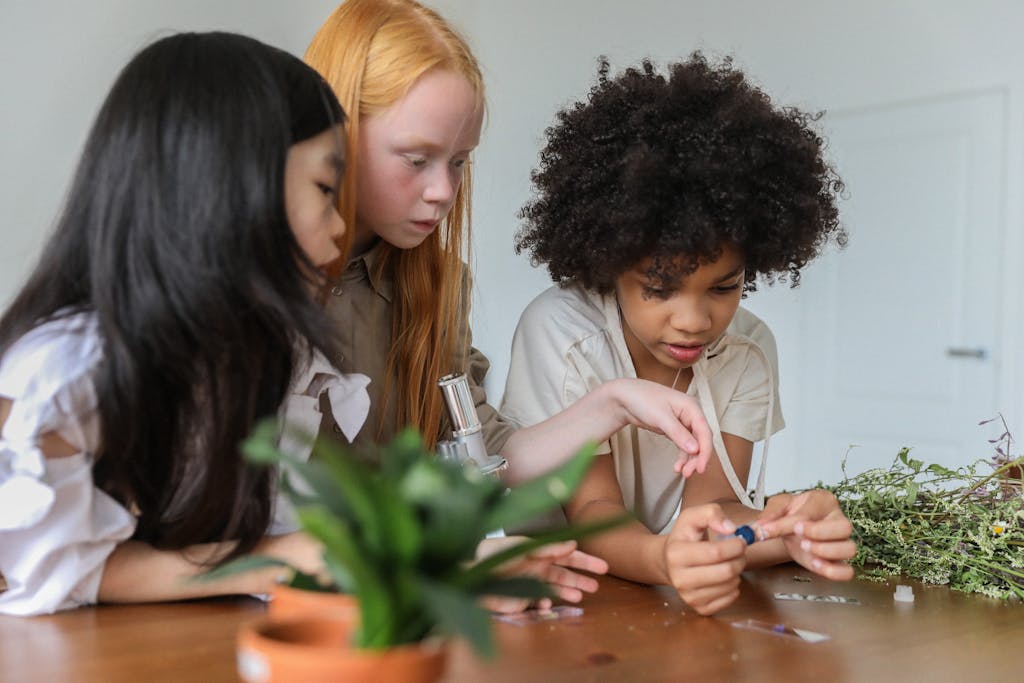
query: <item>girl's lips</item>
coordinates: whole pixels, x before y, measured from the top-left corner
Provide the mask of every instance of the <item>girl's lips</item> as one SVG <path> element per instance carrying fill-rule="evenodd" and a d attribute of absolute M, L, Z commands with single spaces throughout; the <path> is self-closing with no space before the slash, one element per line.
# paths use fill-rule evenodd
<path fill-rule="evenodd" d="M 665 344 L 667 352 L 673 359 L 681 362 L 692 363 L 699 359 L 704 350 L 705 345 L 689 346 L 683 346 L 671 344 Z"/>
<path fill-rule="evenodd" d="M 439 221 L 411 221 L 412 225 L 416 227 L 420 231 L 429 233 L 433 231 L 437 225 Z"/>

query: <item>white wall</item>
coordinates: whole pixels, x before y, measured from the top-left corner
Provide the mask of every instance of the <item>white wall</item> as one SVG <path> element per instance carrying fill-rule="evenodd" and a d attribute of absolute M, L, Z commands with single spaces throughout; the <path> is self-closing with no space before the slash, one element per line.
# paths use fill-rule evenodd
<path fill-rule="evenodd" d="M 55 220 L 92 120 L 120 68 L 143 46 L 162 35 L 181 30 L 229 30 L 248 34 L 301 56 L 320 23 L 337 4 L 337 0 L 290 0 L 284 2 L 237 0 L 110 0 L 38 2 L 31 0 L 1 0 L 0 9 L 0 204 L 4 208 L 0 228 L 0 306 L 10 300 L 35 260 L 41 245 Z"/>
<path fill-rule="evenodd" d="M 489 92 L 489 122 L 476 160 L 475 255 L 477 290 L 474 328 L 477 344 L 494 362 L 488 390 L 497 403 L 507 369 L 508 346 L 520 310 L 547 285 L 546 275 L 512 252 L 517 212 L 529 196 L 529 178 L 543 134 L 555 111 L 585 93 L 594 76 L 596 56 L 604 53 L 620 68 L 648 55 L 662 62 L 700 48 L 714 54 L 728 53 L 780 103 L 833 111 L 989 88 L 1007 92 L 1009 122 L 1003 241 L 989 246 L 996 266 L 1003 265 L 1002 310 L 1002 348 L 1013 351 L 1024 334 L 1019 260 L 1024 250 L 1021 234 L 1024 165 L 1024 43 L 1018 38 L 1024 23 L 1024 4 L 1009 0 L 864 0 L 844 3 L 807 0 L 720 0 L 715 3 L 695 0 L 435 0 L 430 3 L 466 32 L 483 64 Z M 2 0 L 0 7 L 0 201 L 0 303 L 9 300 L 29 268 L 57 212 L 93 115 L 119 68 L 141 46 L 166 30 L 239 30 L 299 54 L 336 0 L 176 0 L 95 0 L 91 2 Z M 770 483 L 775 488 L 799 482 L 799 457 L 785 457 L 800 424 L 801 385 L 794 374 L 802 343 L 796 318 L 800 292 L 783 289 L 756 293 L 747 304 L 770 322 L 781 345 L 783 394 L 789 426 L 775 443 Z M 1024 365 L 1013 352 L 1001 359 L 1000 403 L 1012 426 L 1024 433 Z M 899 287 L 899 272 L 883 274 Z"/>

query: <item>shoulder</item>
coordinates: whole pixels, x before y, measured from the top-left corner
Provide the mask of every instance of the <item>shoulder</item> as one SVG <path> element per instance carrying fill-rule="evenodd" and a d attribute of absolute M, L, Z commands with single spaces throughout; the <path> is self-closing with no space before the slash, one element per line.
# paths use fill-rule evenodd
<path fill-rule="evenodd" d="M 97 320 L 92 313 L 78 313 L 46 322 L 31 330 L 11 345 L 0 361 L 0 393 L 14 392 L 13 398 L 24 393 L 28 387 L 56 383 L 61 384 L 92 371 L 101 358 L 101 346 Z"/>
<path fill-rule="evenodd" d="M 548 339 L 557 339 L 569 346 L 597 334 L 602 334 L 608 329 L 602 297 L 577 287 L 566 287 L 552 286 L 536 297 L 525 309 L 520 320 L 519 327 L 523 333 L 537 334 L 543 331 Z"/>
<path fill-rule="evenodd" d="M 503 407 L 515 412 L 517 405 L 521 413 L 533 409 L 530 405 L 545 400 L 555 401 L 543 417 L 553 414 L 555 408 L 564 408 L 601 383 L 630 374 L 629 367 L 617 347 L 615 326 L 618 321 L 618 309 L 613 297 L 606 297 L 575 287 L 551 287 L 536 298 L 524 311 L 514 336 Z M 539 420 L 527 420 L 520 424 L 531 424 Z"/>
<path fill-rule="evenodd" d="M 753 313 L 744 307 L 740 306 L 737 310 L 728 328 L 727 332 L 740 335 L 751 339 L 760 343 L 761 341 L 770 342 L 774 348 L 775 342 L 774 336 L 770 328 L 766 323 Z"/>
<path fill-rule="evenodd" d="M 767 324 L 745 308 L 740 307 L 724 334 L 710 346 L 703 367 L 713 385 L 733 387 L 743 384 L 758 384 L 771 380 L 776 384 L 779 373 L 777 348 L 774 336 Z"/>
<path fill-rule="evenodd" d="M 93 408 L 95 400 L 92 384 L 95 369 L 102 359 L 102 349 L 97 320 L 92 313 L 77 313 L 45 322 L 27 333 L 13 344 L 0 360 L 0 394 L 12 400 L 13 404 L 21 404 L 20 414 L 34 406 L 38 408 L 60 401 L 62 411 Z"/>
<path fill-rule="evenodd" d="M 737 310 L 735 315 L 727 330 L 727 335 L 743 338 L 755 344 L 764 354 L 770 363 L 777 368 L 777 346 L 775 338 L 769 326 L 757 316 L 741 306 Z"/>

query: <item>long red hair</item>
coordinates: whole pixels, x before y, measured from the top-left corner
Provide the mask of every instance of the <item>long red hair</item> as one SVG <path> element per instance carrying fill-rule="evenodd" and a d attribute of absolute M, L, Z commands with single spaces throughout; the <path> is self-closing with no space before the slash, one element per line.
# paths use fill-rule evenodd
<path fill-rule="evenodd" d="M 464 369 L 468 330 L 469 296 L 463 258 L 469 254 L 472 182 L 469 163 L 452 206 L 441 227 L 415 248 L 404 250 L 385 245 L 378 267 L 389 272 L 394 284 L 392 343 L 388 356 L 385 401 L 396 400 L 397 427 L 411 425 L 419 429 L 430 447 L 439 435 L 444 405 L 435 381 L 443 375 Z M 347 114 L 347 160 L 356 158 L 361 120 L 384 110 L 403 97 L 423 74 L 435 68 L 463 74 L 477 93 L 479 108 L 484 109 L 483 83 L 479 65 L 464 39 L 436 12 L 412 0 L 347 0 L 328 17 L 309 45 L 304 59 L 330 83 Z M 349 228 L 356 226 L 356 163 L 347 165 L 338 207 Z M 351 229 L 346 232 L 346 248 L 351 244 Z M 388 425 L 378 424 L 379 433 Z"/>

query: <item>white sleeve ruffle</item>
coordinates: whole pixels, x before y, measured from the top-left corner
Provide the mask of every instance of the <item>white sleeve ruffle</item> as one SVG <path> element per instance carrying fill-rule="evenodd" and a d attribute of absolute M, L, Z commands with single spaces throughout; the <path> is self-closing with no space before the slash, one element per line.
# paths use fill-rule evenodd
<path fill-rule="evenodd" d="M 9 349 L 0 363 L 0 395 L 11 401 L 10 411 L 0 434 L 0 569 L 8 588 L 0 596 L 0 613 L 23 615 L 48 613 L 95 602 L 104 563 L 117 544 L 131 536 L 136 522 L 125 508 L 94 486 L 92 478 L 92 455 L 98 443 L 98 424 L 92 374 L 102 355 L 94 317 L 84 313 L 46 323 L 28 333 Z M 45 458 L 37 446 L 40 435 L 55 432 L 79 451 L 70 457 Z"/>

